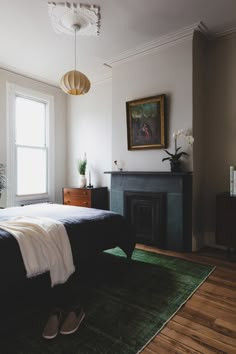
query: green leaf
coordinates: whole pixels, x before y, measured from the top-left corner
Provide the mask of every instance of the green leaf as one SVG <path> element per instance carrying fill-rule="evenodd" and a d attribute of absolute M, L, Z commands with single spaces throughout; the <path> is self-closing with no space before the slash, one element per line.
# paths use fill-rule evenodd
<path fill-rule="evenodd" d="M 188 154 L 184 152 L 179 152 L 181 153 L 176 154 L 176 160 L 178 160 L 182 157 L 181 156 L 185 155 L 189 155 Z"/>
<path fill-rule="evenodd" d="M 166 150 L 164 150 L 166 153 L 172 157 L 175 155 L 171 153 Z"/>

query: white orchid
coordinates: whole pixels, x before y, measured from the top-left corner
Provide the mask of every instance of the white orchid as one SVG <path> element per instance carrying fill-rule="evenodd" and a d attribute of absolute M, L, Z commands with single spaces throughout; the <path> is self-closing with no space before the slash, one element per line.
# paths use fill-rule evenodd
<path fill-rule="evenodd" d="M 193 145 L 194 139 L 192 135 L 186 135 L 185 137 L 187 141 L 190 145 Z"/>
<path fill-rule="evenodd" d="M 179 150 L 183 147 L 177 147 L 177 142 L 178 138 L 182 137 L 191 145 L 193 144 L 194 140 L 193 136 L 187 132 L 182 129 L 173 133 L 173 137 L 175 145 L 175 153 L 173 154 L 167 151 L 168 150 L 164 150 L 169 156 L 170 157 L 163 158 L 162 161 L 168 160 L 174 162 L 178 161 L 183 155 L 189 155 L 185 152 L 179 152 Z"/>
<path fill-rule="evenodd" d="M 181 130 L 179 130 L 173 133 L 173 138 L 175 139 L 180 136 L 184 134 L 184 132 L 182 128 Z"/>

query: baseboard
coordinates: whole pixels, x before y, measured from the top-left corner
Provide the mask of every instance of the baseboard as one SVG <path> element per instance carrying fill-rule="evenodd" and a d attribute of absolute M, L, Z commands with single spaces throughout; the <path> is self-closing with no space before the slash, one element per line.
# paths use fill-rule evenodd
<path fill-rule="evenodd" d="M 202 233 L 198 233 L 198 235 L 196 232 L 192 234 L 192 252 L 195 252 L 201 249 L 204 245 L 204 241 Z"/>
<path fill-rule="evenodd" d="M 215 232 L 204 232 L 204 246 L 206 246 L 219 249 L 224 250 L 228 249 L 227 248 L 227 247 L 219 245 L 216 244 L 215 237 Z"/>

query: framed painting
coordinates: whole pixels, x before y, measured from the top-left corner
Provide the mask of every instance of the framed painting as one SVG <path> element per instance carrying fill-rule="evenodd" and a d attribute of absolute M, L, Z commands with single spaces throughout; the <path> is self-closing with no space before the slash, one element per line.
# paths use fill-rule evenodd
<path fill-rule="evenodd" d="M 140 99 L 135 100 L 126 102 L 127 125 L 128 150 L 151 149 L 158 149 L 165 148 L 165 95 L 164 94 L 156 96 Z"/>

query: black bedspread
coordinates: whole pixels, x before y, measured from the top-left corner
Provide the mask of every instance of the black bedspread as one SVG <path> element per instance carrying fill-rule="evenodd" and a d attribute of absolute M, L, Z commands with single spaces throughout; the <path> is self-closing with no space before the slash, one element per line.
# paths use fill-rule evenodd
<path fill-rule="evenodd" d="M 130 258 L 135 246 L 135 238 L 134 233 L 130 226 L 122 216 L 113 212 L 96 209 L 70 206 L 55 204 L 36 204 L 27 206 L 7 208 L 0 211 L 0 221 L 4 221 L 19 216 L 26 216 L 49 217 L 61 221 L 65 225 L 71 245 L 75 265 L 83 258 L 93 257 L 93 255 L 103 250 L 119 246 Z M 19 286 L 25 286 L 26 277 L 26 273 L 18 244 L 14 237 L 8 233 L 0 229 L 0 293 Z"/>

